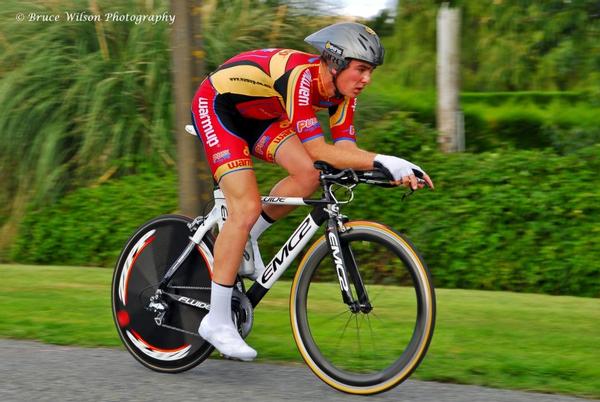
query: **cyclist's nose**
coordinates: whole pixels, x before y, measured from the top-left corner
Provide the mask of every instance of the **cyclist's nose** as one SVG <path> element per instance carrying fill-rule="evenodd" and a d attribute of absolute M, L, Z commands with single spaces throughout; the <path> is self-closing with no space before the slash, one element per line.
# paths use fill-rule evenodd
<path fill-rule="evenodd" d="M 362 75 L 361 80 L 364 85 L 368 85 L 370 83 L 371 79 L 371 73 L 369 70 Z"/>

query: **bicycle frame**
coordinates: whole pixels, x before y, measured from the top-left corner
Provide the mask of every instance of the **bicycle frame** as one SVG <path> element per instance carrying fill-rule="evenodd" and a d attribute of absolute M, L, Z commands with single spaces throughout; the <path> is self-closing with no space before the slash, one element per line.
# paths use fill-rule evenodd
<path fill-rule="evenodd" d="M 310 241 L 324 222 L 328 221 L 326 238 L 330 248 L 338 277 L 343 300 L 354 311 L 362 310 L 366 311 L 371 309 L 366 292 L 352 254 L 351 250 L 340 242 L 339 231 L 345 231 L 343 223 L 343 216 L 339 214 L 339 204 L 331 194 L 329 185 L 325 185 L 325 196 L 321 199 L 305 199 L 297 197 L 283 197 L 261 196 L 262 204 L 305 206 L 313 206 L 313 210 L 304 218 L 289 238 L 266 266 L 264 272 L 245 293 L 254 308 L 291 264 L 301 251 Z M 176 297 L 165 292 L 168 283 L 194 247 L 201 244 L 203 237 L 214 227 L 221 229 L 227 217 L 227 208 L 224 196 L 221 190 L 217 188 L 213 191 L 215 204 L 207 216 L 197 218 L 191 225 L 199 224 L 190 238 L 190 242 L 179 257 L 167 271 L 158 288 L 158 292 L 165 293 L 175 300 L 189 305 L 205 309 L 209 308 L 206 303 L 186 297 Z M 358 294 L 358 301 L 354 300 L 348 279 L 349 272 Z"/>

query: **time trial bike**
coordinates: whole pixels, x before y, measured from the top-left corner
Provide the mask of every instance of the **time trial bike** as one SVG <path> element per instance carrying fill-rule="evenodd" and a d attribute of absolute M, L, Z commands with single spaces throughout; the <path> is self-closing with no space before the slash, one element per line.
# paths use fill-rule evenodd
<path fill-rule="evenodd" d="M 353 199 L 355 185 L 364 184 L 389 187 L 389 175 L 382 170 L 356 171 L 351 169 L 337 170 L 322 162 L 317 162 L 323 196 L 318 199 L 262 196 L 264 204 L 309 206 L 313 209 L 302 221 L 254 282 L 246 289 L 243 278 L 238 275 L 232 298 L 232 316 L 241 336 L 246 337 L 252 329 L 255 308 L 322 226 L 325 232 L 304 253 L 291 284 L 289 307 L 292 335 L 304 361 L 321 380 L 338 390 L 353 394 L 372 394 L 385 391 L 404 381 L 417 367 L 425 355 L 434 330 L 436 303 L 431 277 L 424 261 L 408 239 L 388 226 L 376 222 L 347 219 L 339 210 Z M 112 311 L 118 333 L 126 348 L 140 363 L 155 371 L 173 373 L 190 369 L 205 360 L 215 349 L 196 332 L 200 322 L 209 310 L 215 234 L 227 218 L 227 206 L 221 190 L 214 188 L 214 206 L 208 214 L 194 219 L 178 215 L 160 216 L 144 224 L 128 240 L 117 262 L 112 282 Z"/>

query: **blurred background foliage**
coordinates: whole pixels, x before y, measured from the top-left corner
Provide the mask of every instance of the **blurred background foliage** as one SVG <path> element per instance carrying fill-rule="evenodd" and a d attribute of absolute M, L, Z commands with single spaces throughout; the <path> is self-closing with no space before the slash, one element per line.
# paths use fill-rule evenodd
<path fill-rule="evenodd" d="M 506 91 L 587 89 L 600 87 L 600 3 L 596 0 L 496 0 L 490 1 L 455 0 L 447 2 L 461 10 L 462 43 L 461 52 L 461 76 L 464 91 Z M 437 7 L 442 2 L 435 0 L 402 0 L 395 24 L 394 43 L 387 62 L 402 72 L 398 77 L 402 86 L 417 88 L 435 88 L 435 57 L 436 35 L 435 30 Z"/>
<path fill-rule="evenodd" d="M 480 3 L 474 0 L 453 1 L 462 11 L 462 106 L 465 114 L 467 153 L 447 156 L 437 153 L 435 125 L 435 18 L 440 1 L 405 1 L 365 22 L 380 32 L 386 46 L 386 64 L 376 71 L 372 85 L 359 101 L 358 128 L 367 134 L 360 139 L 365 148 L 407 157 L 426 168 L 438 185 L 438 191 L 415 194 L 406 205 L 389 192 L 365 189 L 349 212 L 351 216 L 381 220 L 408 233 L 428 260 L 439 286 L 513 290 L 600 296 L 598 180 L 600 129 L 600 2 L 588 0 L 552 1 L 497 0 Z M 112 266 L 123 243 L 136 226 L 155 215 L 177 210 L 171 74 L 178 69 L 170 63 L 169 24 L 90 22 L 16 22 L 16 13 L 113 12 L 154 15 L 169 11 L 168 0 L 76 0 L 28 2 L 5 0 L 0 15 L 0 222 L 0 261 Z M 202 12 L 205 62 L 208 72 L 237 52 L 253 48 L 286 47 L 312 51 L 302 40 L 309 33 L 338 19 L 334 1 L 268 0 L 206 0 Z M 283 174 L 277 167 L 258 163 L 257 168 L 261 188 L 265 193 Z M 267 256 L 294 223 L 294 217 L 270 230 L 263 240 Z M 399 216 L 412 217 L 404 223 Z"/>

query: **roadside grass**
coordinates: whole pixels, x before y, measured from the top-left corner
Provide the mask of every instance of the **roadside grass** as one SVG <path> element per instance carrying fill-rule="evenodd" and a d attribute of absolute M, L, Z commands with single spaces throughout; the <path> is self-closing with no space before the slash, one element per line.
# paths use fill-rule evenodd
<path fill-rule="evenodd" d="M 428 354 L 412 377 L 419 379 L 482 385 L 503 388 L 569 394 L 600 399 L 600 299 L 464 290 L 437 289 L 438 309 L 435 333 Z M 54 344 L 115 347 L 121 345 L 112 322 L 110 299 L 111 270 L 94 268 L 0 265 L 2 284 L 0 291 L 0 337 L 37 340 Z M 254 330 L 247 341 L 259 351 L 259 360 L 297 362 L 302 361 L 291 336 L 288 311 L 289 281 L 276 284 L 255 311 Z"/>

